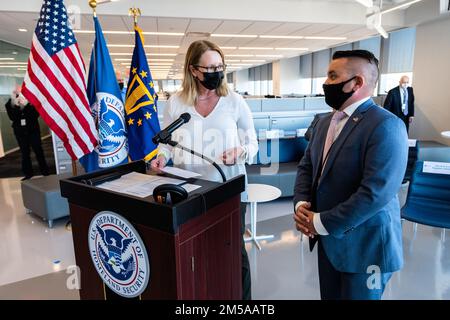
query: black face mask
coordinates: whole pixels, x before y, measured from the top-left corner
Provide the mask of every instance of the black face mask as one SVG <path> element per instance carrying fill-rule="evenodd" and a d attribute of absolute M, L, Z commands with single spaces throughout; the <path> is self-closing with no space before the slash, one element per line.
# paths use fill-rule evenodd
<path fill-rule="evenodd" d="M 323 88 L 325 96 L 325 101 L 328 105 L 334 109 L 339 110 L 344 103 L 353 95 L 354 91 L 348 92 L 343 92 L 343 87 L 349 82 L 356 78 L 356 75 L 350 79 L 336 84 L 323 84 Z"/>
<path fill-rule="evenodd" d="M 209 73 L 207 72 L 203 72 L 204 80 L 202 81 L 198 79 L 201 84 L 206 88 L 210 90 L 214 90 L 218 88 L 221 84 L 223 77 L 224 79 L 224 75 L 223 71 L 218 71 L 216 72 Z"/>

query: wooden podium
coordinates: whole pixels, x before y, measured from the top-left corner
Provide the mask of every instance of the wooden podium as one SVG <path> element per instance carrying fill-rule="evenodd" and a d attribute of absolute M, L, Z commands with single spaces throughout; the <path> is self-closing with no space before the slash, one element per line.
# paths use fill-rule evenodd
<path fill-rule="evenodd" d="M 76 262 L 81 271 L 81 286 L 80 295 L 81 299 L 126 299 L 116 293 L 105 284 L 94 266 L 89 247 L 89 226 L 94 216 L 100 211 L 113 211 L 130 222 L 141 238 L 149 257 L 150 275 L 146 289 L 135 299 L 242 299 L 241 272 L 240 193 L 245 189 L 245 180 L 243 174 L 224 183 L 220 183 L 197 179 L 189 179 L 189 183 L 201 185 L 199 189 L 192 191 L 187 199 L 174 205 L 159 204 L 154 201 L 152 196 L 141 198 L 102 189 L 82 183 L 82 179 L 88 179 L 115 172 L 126 174 L 132 172 L 146 173 L 146 165 L 143 160 L 82 176 L 61 180 L 61 194 L 68 199 L 69 203 Z"/>

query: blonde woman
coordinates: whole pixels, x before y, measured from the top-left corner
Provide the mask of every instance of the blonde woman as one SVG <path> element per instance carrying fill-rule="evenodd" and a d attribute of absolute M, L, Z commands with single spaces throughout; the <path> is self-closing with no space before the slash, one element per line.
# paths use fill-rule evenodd
<path fill-rule="evenodd" d="M 258 145 L 251 112 L 247 104 L 241 96 L 228 89 L 225 74 L 226 67 L 223 51 L 211 41 L 200 40 L 192 43 L 187 51 L 184 66 L 184 77 L 181 91 L 174 95 L 169 99 L 164 112 L 164 120 L 163 127 L 166 127 L 182 114 L 186 112 L 191 115 L 191 120 L 173 133 L 171 139 L 216 161 L 221 167 L 228 179 L 241 174 L 246 174 L 245 162 L 250 162 L 257 153 Z M 200 173 L 203 179 L 221 181 L 221 177 L 214 167 L 200 158 L 193 157 L 190 153 L 175 149 L 167 145 L 160 145 L 158 157 L 151 162 L 152 168 L 157 171 L 164 167 L 171 158 L 176 166 Z M 243 299 L 251 299 L 250 269 L 246 250 L 242 241 L 242 257 Z M 241 204 L 241 230 L 244 234 L 245 210 L 245 204 Z M 245 201 L 246 193 L 241 196 Z"/>

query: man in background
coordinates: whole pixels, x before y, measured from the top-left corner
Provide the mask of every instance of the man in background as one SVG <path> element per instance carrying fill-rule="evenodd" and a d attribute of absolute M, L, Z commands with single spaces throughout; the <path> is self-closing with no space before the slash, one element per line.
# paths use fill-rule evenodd
<path fill-rule="evenodd" d="M 402 76 L 399 82 L 399 86 L 394 88 L 389 91 L 385 100 L 384 104 L 384 108 L 399 117 L 405 124 L 408 133 L 409 131 L 409 124 L 413 121 L 414 115 L 414 97 L 413 88 L 409 86 L 409 76 Z"/>
<path fill-rule="evenodd" d="M 49 175 L 49 169 L 47 165 L 41 143 L 40 129 L 38 121 L 39 114 L 36 110 L 25 98 L 21 93 L 19 88 L 13 91 L 11 98 L 8 101 L 5 106 L 9 117 L 12 122 L 12 127 L 20 149 L 22 157 L 22 170 L 24 174 L 24 178 L 22 180 L 30 179 L 34 174 L 32 165 L 30 147 L 32 148 L 36 156 L 42 176 Z"/>

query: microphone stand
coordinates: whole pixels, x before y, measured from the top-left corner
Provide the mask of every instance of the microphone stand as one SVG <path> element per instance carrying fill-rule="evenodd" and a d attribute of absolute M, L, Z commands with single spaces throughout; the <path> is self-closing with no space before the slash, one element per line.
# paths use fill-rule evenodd
<path fill-rule="evenodd" d="M 223 182 L 227 182 L 225 175 L 223 171 L 217 163 L 202 154 L 198 153 L 195 151 L 187 148 L 181 145 L 178 142 L 172 141 L 169 136 L 169 139 L 161 143 L 165 143 L 170 145 L 173 147 L 175 147 L 187 152 L 191 153 L 191 154 L 201 158 L 212 164 L 219 172 L 222 178 Z"/>

